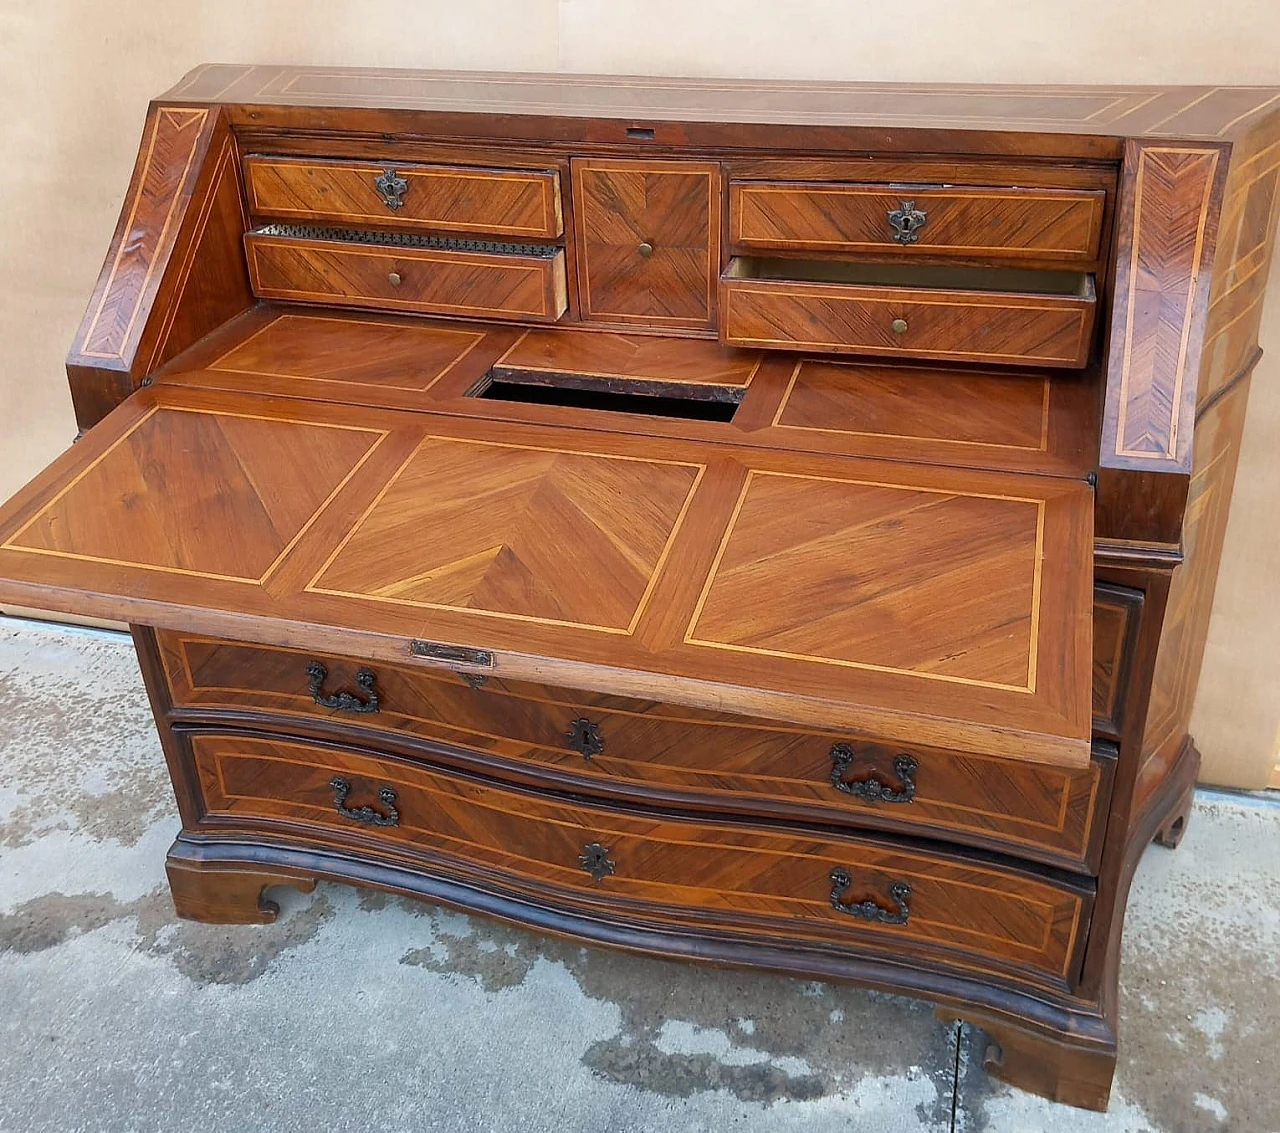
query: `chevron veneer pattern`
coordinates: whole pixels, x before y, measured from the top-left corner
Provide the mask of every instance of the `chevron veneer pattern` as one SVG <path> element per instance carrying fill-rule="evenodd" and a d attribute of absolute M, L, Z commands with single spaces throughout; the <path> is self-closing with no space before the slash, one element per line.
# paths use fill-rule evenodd
<path fill-rule="evenodd" d="M 1215 191 L 1225 166 L 1218 147 L 1141 146 L 1130 142 L 1133 155 L 1126 161 L 1117 267 L 1106 415 L 1102 440 L 1103 466 L 1168 471 L 1189 470 L 1200 351 L 1200 336 L 1193 331 L 1205 318 L 1217 225 Z"/>
<path fill-rule="evenodd" d="M 309 589 L 365 599 L 585 627 L 612 633 L 631 633 L 701 474 L 701 465 L 431 437 L 424 441 L 333 554 Z"/>
<path fill-rule="evenodd" d="M 720 166 L 698 162 L 642 163 L 631 161 L 579 160 L 572 165 L 576 219 L 580 299 L 583 316 L 602 320 L 700 328 L 714 324 L 716 280 L 720 269 Z M 651 249 L 651 255 L 642 254 L 641 244 Z"/>

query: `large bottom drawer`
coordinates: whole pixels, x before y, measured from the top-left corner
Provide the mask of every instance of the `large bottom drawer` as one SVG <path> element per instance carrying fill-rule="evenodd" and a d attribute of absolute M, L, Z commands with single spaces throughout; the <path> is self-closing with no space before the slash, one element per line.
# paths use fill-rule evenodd
<path fill-rule="evenodd" d="M 359 750 L 261 734 L 195 731 L 186 735 L 203 803 L 201 828 L 273 826 L 308 838 L 344 844 L 356 853 L 411 855 L 429 870 L 566 907 L 599 909 L 611 916 L 750 932 L 770 941 L 891 950 L 895 957 L 941 955 L 955 964 L 986 969 L 1015 969 L 1059 986 L 1068 984 L 1091 909 L 1092 883 L 1071 883 L 978 861 L 837 835 L 824 837 L 741 824 L 703 822 L 570 801 Z"/>
<path fill-rule="evenodd" d="M 908 750 L 841 733 L 821 733 L 736 716 L 490 678 L 477 687 L 447 669 L 369 663 L 331 655 L 160 632 L 160 651 L 172 699 L 180 708 L 248 712 L 327 722 L 470 749 L 538 776 L 578 781 L 566 788 L 711 811 L 934 835 L 1077 868 L 1095 864 L 1115 760 L 1100 746 L 1088 768 L 1066 769 L 916 746 Z M 356 711 L 371 695 L 377 696 L 376 711 Z M 296 724 L 267 721 L 269 726 L 295 730 Z M 331 706 L 346 693 L 346 709 Z M 313 674 L 324 674 L 313 691 Z"/>

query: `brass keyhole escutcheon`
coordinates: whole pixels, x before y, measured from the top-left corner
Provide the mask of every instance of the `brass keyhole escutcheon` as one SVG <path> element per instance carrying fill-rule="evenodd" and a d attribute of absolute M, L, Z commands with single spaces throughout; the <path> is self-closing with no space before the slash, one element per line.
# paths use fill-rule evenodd
<path fill-rule="evenodd" d="M 400 273 L 393 271 L 388 274 L 387 279 L 389 284 L 394 287 L 399 287 L 402 281 L 402 277 Z"/>
<path fill-rule="evenodd" d="M 906 320 L 902 318 L 895 318 L 891 324 L 891 330 L 896 335 L 902 335 L 906 333 L 908 329 L 908 325 Z"/>
<path fill-rule="evenodd" d="M 638 251 L 641 257 L 646 258 L 650 258 L 653 254 L 654 249 L 652 244 L 646 241 L 639 244 Z"/>

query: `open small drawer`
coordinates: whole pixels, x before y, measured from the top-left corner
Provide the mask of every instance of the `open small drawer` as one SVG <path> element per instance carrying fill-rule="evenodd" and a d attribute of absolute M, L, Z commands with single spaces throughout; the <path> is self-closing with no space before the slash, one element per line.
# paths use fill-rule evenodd
<path fill-rule="evenodd" d="M 380 309 L 391 311 L 541 322 L 555 322 L 568 306 L 564 250 L 556 247 L 272 224 L 245 234 L 248 270 L 255 295 L 264 298 Z"/>
<path fill-rule="evenodd" d="M 1080 368 L 1088 361 L 1096 306 L 1093 277 L 1089 274 L 1011 269 L 876 264 L 741 257 L 733 259 L 720 280 L 720 333 L 724 343 L 741 346 L 1004 364 Z"/>

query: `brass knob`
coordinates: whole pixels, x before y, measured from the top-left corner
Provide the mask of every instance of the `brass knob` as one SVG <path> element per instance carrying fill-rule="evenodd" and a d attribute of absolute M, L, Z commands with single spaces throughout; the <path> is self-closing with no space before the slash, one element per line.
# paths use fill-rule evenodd
<path fill-rule="evenodd" d="M 899 335 L 905 334 L 909 328 L 906 320 L 902 318 L 895 318 L 891 324 L 891 329 L 894 334 Z"/>
<path fill-rule="evenodd" d="M 639 254 L 644 258 L 650 258 L 653 253 L 653 245 L 648 242 L 641 242 L 638 247 Z"/>
<path fill-rule="evenodd" d="M 387 277 L 389 284 L 395 287 L 401 286 L 402 278 L 400 273 L 394 271 L 389 273 Z"/>

